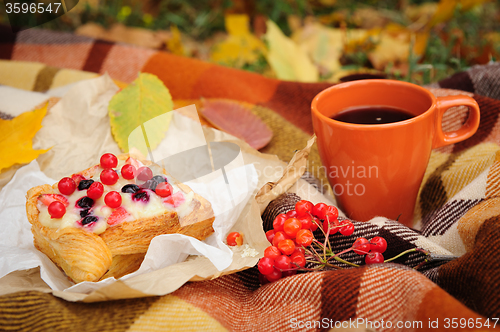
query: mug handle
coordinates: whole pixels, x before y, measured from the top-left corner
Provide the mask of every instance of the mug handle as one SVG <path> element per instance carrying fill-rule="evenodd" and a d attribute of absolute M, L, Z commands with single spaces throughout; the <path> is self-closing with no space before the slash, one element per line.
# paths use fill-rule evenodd
<path fill-rule="evenodd" d="M 479 106 L 475 100 L 468 96 L 461 95 L 457 96 L 453 96 L 437 97 L 437 111 L 436 132 L 433 143 L 433 149 L 436 148 L 460 142 L 472 136 L 478 130 L 480 119 L 480 111 Z M 443 114 L 450 108 L 456 106 L 467 106 L 469 109 L 469 113 L 467 121 L 462 127 L 457 130 L 449 132 L 443 132 L 442 125 Z"/>

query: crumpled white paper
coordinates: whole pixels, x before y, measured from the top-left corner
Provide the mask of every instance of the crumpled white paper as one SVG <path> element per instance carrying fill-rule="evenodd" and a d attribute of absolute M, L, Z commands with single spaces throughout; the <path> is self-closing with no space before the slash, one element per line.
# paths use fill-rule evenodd
<path fill-rule="evenodd" d="M 26 192 L 32 187 L 43 184 L 52 184 L 56 181 L 47 177 L 39 168 L 36 160 L 19 169 L 14 177 L 0 192 L 0 228 L 4 231 L 0 232 L 0 278 L 13 271 L 24 270 L 40 266 L 42 278 L 52 289 L 86 293 L 99 288 L 114 281 L 113 277 L 99 282 L 83 282 L 75 285 L 43 254 L 34 247 L 30 224 L 27 219 L 25 206 L 26 198 Z M 232 252 L 222 241 L 236 221 L 245 206 L 257 187 L 257 174 L 253 165 L 247 165 L 228 171 L 228 178 L 234 183 L 243 177 L 248 185 L 241 186 L 242 190 L 232 192 L 233 196 L 241 202 L 224 213 L 217 215 L 216 209 L 224 208 L 223 206 L 213 207 L 216 214 L 214 225 L 215 232 L 210 238 L 203 242 L 191 237 L 178 234 L 172 234 L 159 236 L 153 239 L 145 259 L 139 270 L 122 278 L 123 280 L 186 260 L 188 255 L 201 255 L 206 257 L 221 271 L 230 265 L 232 261 Z M 208 200 L 218 201 L 217 196 L 226 184 L 221 176 L 205 185 L 192 185 L 192 189 Z"/>
<path fill-rule="evenodd" d="M 55 184 L 59 178 L 80 170 L 94 163 L 95 152 L 103 150 L 115 152 L 116 143 L 110 139 L 109 120 L 106 115 L 107 103 L 117 88 L 106 75 L 101 77 L 74 85 L 44 120 L 46 125 L 40 132 L 37 141 L 42 145 L 55 146 L 40 160 L 46 173 L 53 174 L 56 179 L 50 178 L 40 170 L 40 165 L 35 161 L 19 169 L 13 178 L 0 192 L 0 278 L 12 272 L 40 267 L 40 276 L 53 290 L 80 293 L 89 293 L 104 286 L 115 282 L 115 278 L 109 278 L 100 282 L 83 282 L 76 285 L 68 280 L 62 271 L 43 254 L 34 247 L 30 224 L 26 215 L 26 193 L 30 188 L 43 184 Z M 213 226 L 216 232 L 203 242 L 194 238 L 178 234 L 162 235 L 154 239 L 139 270 L 120 279 L 125 280 L 184 261 L 190 255 L 206 256 L 217 270 L 221 271 L 230 266 L 233 260 L 233 253 L 224 242 L 225 236 L 238 220 L 241 213 L 255 194 L 258 186 L 269 180 L 258 176 L 255 166 L 245 162 L 241 150 L 238 155 L 232 162 L 220 169 L 202 177 L 192 176 L 193 180 L 184 183 L 211 203 L 215 218 Z M 176 144 L 171 137 L 173 132 L 177 142 L 198 142 L 205 139 L 200 124 L 174 111 L 169 130 L 172 134 L 165 137 L 166 144 L 161 144 L 153 154 L 157 156 L 161 156 L 161 149 Z M 102 132 L 98 137 L 106 141 L 106 146 L 88 143 L 92 138 L 80 133 L 78 137 L 78 144 L 69 141 L 72 134 L 53 129 L 62 127 L 70 130 L 66 125 L 76 126 L 74 110 L 80 110 L 79 118 L 87 118 L 92 115 Z M 73 167 L 67 164 L 68 154 L 77 145 L 86 147 L 78 152 L 80 158 L 77 162 L 72 156 Z M 184 172 L 190 172 L 190 165 L 185 165 Z M 74 163 L 86 165 L 76 169 Z M 196 109 L 191 105 L 195 114 Z"/>

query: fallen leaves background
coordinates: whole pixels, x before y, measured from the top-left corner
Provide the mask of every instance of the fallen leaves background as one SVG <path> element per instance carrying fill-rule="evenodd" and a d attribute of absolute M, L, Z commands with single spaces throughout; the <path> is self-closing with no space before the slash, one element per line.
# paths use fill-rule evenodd
<path fill-rule="evenodd" d="M 192 3 L 179 0 L 81 0 L 77 7 L 59 19 L 45 24 L 43 28 L 73 31 L 77 34 L 113 41 L 130 43 L 144 47 L 169 51 L 175 54 L 193 57 L 231 67 L 248 70 L 279 79 L 309 82 L 316 81 L 338 82 L 343 76 L 366 73 L 423 84 L 434 82 L 476 64 L 483 64 L 500 57 L 500 2 L 492 0 L 381 0 L 350 1 L 328 0 L 276 0 L 271 2 L 260 0 L 202 0 Z"/>

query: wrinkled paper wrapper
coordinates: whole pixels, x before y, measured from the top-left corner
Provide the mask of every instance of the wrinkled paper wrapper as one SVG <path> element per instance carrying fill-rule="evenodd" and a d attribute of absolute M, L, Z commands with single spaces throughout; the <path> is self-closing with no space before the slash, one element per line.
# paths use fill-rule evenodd
<path fill-rule="evenodd" d="M 271 200 L 288 190 L 314 202 L 332 203 L 305 180 L 298 180 L 304 171 L 307 155 L 315 138 L 311 139 L 307 147 L 297 153 L 288 166 L 276 157 L 260 153 L 241 140 L 221 131 L 204 127 L 183 114 L 197 114 L 193 104 L 171 113 L 172 120 L 164 139 L 149 157 L 158 160 L 188 149 L 196 148 L 214 142 L 235 143 L 241 149 L 236 158 L 224 167 L 225 172 L 222 177 L 221 168 L 204 177 L 192 176 L 192 180 L 183 183 L 211 202 L 216 217 L 213 225 L 215 233 L 203 241 L 179 234 L 162 235 L 153 239 L 141 267 L 135 272 L 118 279 L 110 278 L 97 282 L 84 282 L 75 284 L 47 257 L 35 248 L 25 208 L 27 190 L 41 184 L 53 184 L 59 179 L 94 165 L 102 154 L 108 152 L 119 154 L 120 150 L 111 135 L 107 105 L 118 89 L 108 75 L 78 83 L 56 104 L 52 107 L 42 123 L 42 128 L 34 138 L 34 149 L 52 148 L 30 164 L 18 169 L 9 183 L 0 190 L 0 227 L 4 230 L 0 235 L 0 295 L 21 291 L 34 290 L 50 293 L 69 301 L 91 302 L 169 294 L 189 281 L 207 280 L 255 266 L 268 244 L 260 215 Z M 237 231 L 244 235 L 244 245 L 230 249 L 224 242 L 228 232 Z M 195 166 L 185 161 L 178 166 L 188 172 L 196 172 Z"/>

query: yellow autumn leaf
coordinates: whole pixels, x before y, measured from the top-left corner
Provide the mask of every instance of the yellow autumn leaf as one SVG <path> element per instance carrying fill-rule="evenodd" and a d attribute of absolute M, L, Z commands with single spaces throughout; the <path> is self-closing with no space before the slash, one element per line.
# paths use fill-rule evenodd
<path fill-rule="evenodd" d="M 167 48 L 170 52 L 174 54 L 183 56 L 185 53 L 181 38 L 181 35 L 179 30 L 176 25 L 172 25 L 170 29 L 172 35 L 170 39 L 168 39 L 166 44 Z"/>
<path fill-rule="evenodd" d="M 368 58 L 374 67 L 379 70 L 384 70 L 385 66 L 390 63 L 400 63 L 407 62 L 409 56 L 410 44 L 410 36 L 408 33 L 402 32 L 398 34 L 391 33 L 387 31 L 382 31 L 378 37 L 377 45 L 373 51 L 368 54 Z"/>
<path fill-rule="evenodd" d="M 290 80 L 304 82 L 314 82 L 318 81 L 319 75 L 318 69 L 316 67 L 308 56 L 307 52 L 298 45 L 291 39 L 284 35 L 277 25 L 268 19 L 265 38 L 269 46 L 269 49 L 266 57 L 269 64 L 279 79 L 286 80 Z"/>
<path fill-rule="evenodd" d="M 412 49 L 413 53 L 414 54 L 418 56 L 422 56 L 425 52 L 430 34 L 431 33 L 427 30 L 423 30 L 415 33 L 411 37 L 414 38 L 413 50 Z"/>
<path fill-rule="evenodd" d="M 438 6 L 434 15 L 429 23 L 429 27 L 431 27 L 442 22 L 446 22 L 452 18 L 454 14 L 455 9 L 460 3 L 460 11 L 464 12 L 469 10 L 476 6 L 491 1 L 489 0 L 440 0 Z"/>
<path fill-rule="evenodd" d="M 441 0 L 438 5 L 438 6 L 434 15 L 429 23 L 429 26 L 433 26 L 442 22 L 444 22 L 450 20 L 453 16 L 455 9 L 457 5 L 460 1 L 458 0 Z"/>
<path fill-rule="evenodd" d="M 357 45 L 366 45 L 368 35 L 366 30 L 358 29 L 348 29 L 330 28 L 319 23 L 314 22 L 306 24 L 303 28 L 296 31 L 292 34 L 292 39 L 301 49 L 305 51 L 308 56 L 317 67 L 325 69 L 336 76 L 341 70 L 342 65 L 340 59 L 345 49 L 351 47 L 356 48 Z"/>
<path fill-rule="evenodd" d="M 215 45 L 211 53 L 210 57 L 213 62 L 230 65 L 238 67 L 242 67 L 246 64 L 252 64 L 256 62 L 260 56 L 266 53 L 266 48 L 263 42 L 250 32 L 249 23 L 249 18 L 247 15 L 235 14 L 230 14 L 225 16 L 225 26 L 229 36 L 223 41 Z"/>
<path fill-rule="evenodd" d="M 41 123 L 47 111 L 48 102 L 44 107 L 28 112 L 23 113 L 11 120 L 4 120 L 0 119 L 0 171 L 15 164 L 19 164 L 28 163 L 40 155 L 49 150 L 33 150 L 32 145 L 32 139 L 41 127 Z"/>
<path fill-rule="evenodd" d="M 429 36 L 429 31 L 426 29 L 416 32 L 409 30 L 408 28 L 398 24 L 390 23 L 383 30 L 379 29 L 374 29 L 374 31 L 369 31 L 369 34 L 372 35 L 376 43 L 376 45 L 374 49 L 368 53 L 368 57 L 373 66 L 379 70 L 383 70 L 390 63 L 394 64 L 407 63 L 411 51 L 413 56 L 421 56 L 424 54 Z"/>

